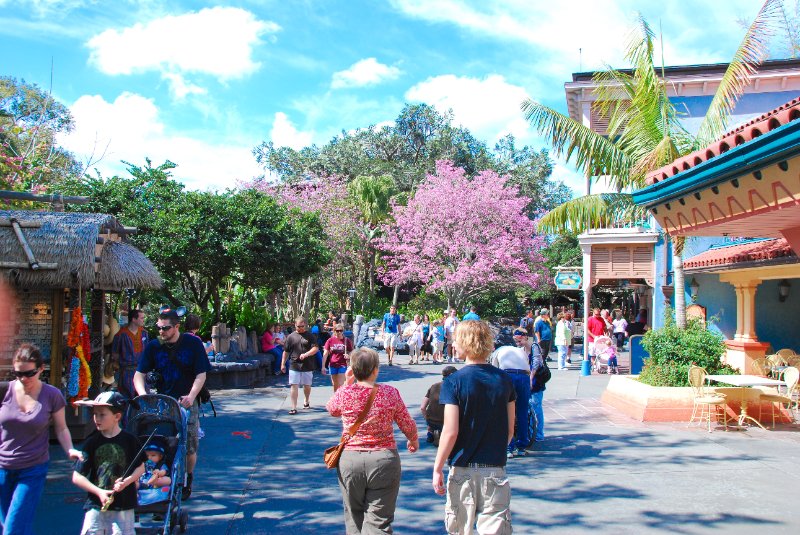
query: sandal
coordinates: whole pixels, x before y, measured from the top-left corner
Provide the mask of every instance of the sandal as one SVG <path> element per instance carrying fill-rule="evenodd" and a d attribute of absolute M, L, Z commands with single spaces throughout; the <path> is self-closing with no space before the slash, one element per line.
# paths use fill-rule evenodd
<path fill-rule="evenodd" d="M 295 409 L 291 409 L 290 411 L 289 409 L 289 414 L 291 415 L 295 415 L 297 414 L 297 410 Z"/>
<path fill-rule="evenodd" d="M 303 409 L 304 407 L 304 409 L 308 409 L 310 408 L 310 404 L 308 403 L 304 403 Z"/>

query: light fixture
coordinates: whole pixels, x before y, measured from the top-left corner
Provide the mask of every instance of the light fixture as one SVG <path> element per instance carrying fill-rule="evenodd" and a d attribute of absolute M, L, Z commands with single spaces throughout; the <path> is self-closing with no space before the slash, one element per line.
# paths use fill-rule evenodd
<path fill-rule="evenodd" d="M 700 285 L 699 284 L 694 277 L 693 277 L 689 287 L 691 299 L 693 303 L 696 302 L 699 289 Z"/>
<path fill-rule="evenodd" d="M 357 291 L 356 290 L 354 287 L 352 287 L 347 290 L 347 291 L 348 296 L 351 300 L 354 299 Z"/>
<path fill-rule="evenodd" d="M 778 293 L 780 302 L 785 302 L 789 295 L 790 289 L 790 283 L 786 279 L 782 279 L 778 285 Z"/>

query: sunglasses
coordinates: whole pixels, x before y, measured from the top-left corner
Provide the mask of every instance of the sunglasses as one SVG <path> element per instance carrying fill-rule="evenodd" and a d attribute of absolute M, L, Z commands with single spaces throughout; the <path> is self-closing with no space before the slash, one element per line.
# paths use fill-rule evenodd
<path fill-rule="evenodd" d="M 157 329 L 162 332 L 168 331 L 174 327 L 173 325 L 166 325 L 164 326 L 157 326 Z"/>
<path fill-rule="evenodd" d="M 336 329 L 335 328 L 334 332 L 340 333 L 344 331 L 340 329 Z"/>
<path fill-rule="evenodd" d="M 17 378 L 31 378 L 35 376 L 40 370 L 38 369 L 34 369 L 25 371 L 14 370 L 10 373 Z"/>

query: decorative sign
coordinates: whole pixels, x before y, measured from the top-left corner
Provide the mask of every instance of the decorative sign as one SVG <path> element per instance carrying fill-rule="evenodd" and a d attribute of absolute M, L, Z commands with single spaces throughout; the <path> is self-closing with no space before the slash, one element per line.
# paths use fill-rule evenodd
<path fill-rule="evenodd" d="M 568 271 L 558 271 L 554 280 L 557 290 L 580 290 L 582 283 L 582 276 L 579 270 L 570 270 Z"/>

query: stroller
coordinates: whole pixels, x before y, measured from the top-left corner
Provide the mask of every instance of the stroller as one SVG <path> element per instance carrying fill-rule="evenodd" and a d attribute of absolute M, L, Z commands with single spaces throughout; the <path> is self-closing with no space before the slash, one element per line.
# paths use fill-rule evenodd
<path fill-rule="evenodd" d="M 603 373 L 614 374 L 618 373 L 618 367 L 616 353 L 614 349 L 614 342 L 607 336 L 602 335 L 595 338 L 595 356 L 593 364 L 593 368 L 596 373 L 605 374 Z"/>
<path fill-rule="evenodd" d="M 155 431 L 154 437 L 158 437 L 166 446 L 165 459 L 172 482 L 169 487 L 169 492 L 162 492 L 163 499 L 146 505 L 136 506 L 135 511 L 137 518 L 144 514 L 157 514 L 163 516 L 163 528 L 160 532 L 164 535 L 172 535 L 176 525 L 182 534 L 186 531 L 188 522 L 188 513 L 182 509 L 181 496 L 186 474 L 185 470 L 187 441 L 187 415 L 175 399 L 164 395 L 149 394 L 137 397 L 128 407 L 126 430 L 138 437 L 143 443 Z"/>

